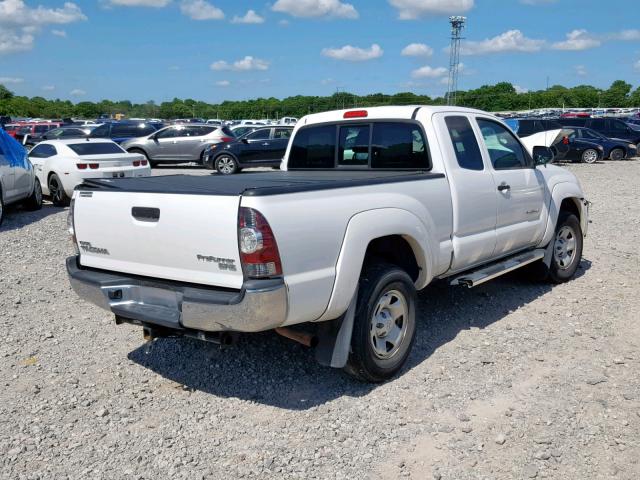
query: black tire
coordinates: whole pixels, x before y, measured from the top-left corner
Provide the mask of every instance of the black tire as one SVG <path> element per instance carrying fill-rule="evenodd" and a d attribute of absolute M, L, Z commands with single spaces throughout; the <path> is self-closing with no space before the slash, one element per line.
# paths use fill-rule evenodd
<path fill-rule="evenodd" d="M 413 283 L 408 274 L 397 266 L 381 263 L 365 268 L 359 282 L 357 302 L 351 344 L 351 349 L 345 371 L 360 381 L 369 382 L 382 382 L 394 376 L 405 364 L 415 340 L 416 326 L 415 310 L 416 300 L 416 291 Z M 394 320 L 391 309 L 379 306 L 389 301 L 388 307 L 396 304 L 403 314 Z M 396 344 L 387 342 L 396 326 L 399 330 L 399 340 Z M 378 323 L 374 324 L 374 315 Z M 379 346 L 374 348 L 374 343 Z"/>
<path fill-rule="evenodd" d="M 239 169 L 237 160 L 231 155 L 223 154 L 215 158 L 214 163 L 216 171 L 220 174 L 224 175 L 228 175 L 232 174 L 237 173 Z"/>
<path fill-rule="evenodd" d="M 25 208 L 33 211 L 38 210 L 42 208 L 42 190 L 40 182 L 37 176 L 34 180 L 34 188 L 32 193 L 28 199 L 24 203 Z"/>
<path fill-rule="evenodd" d="M 598 159 L 599 155 L 597 151 L 597 150 L 588 148 L 584 151 L 581 156 L 581 162 L 584 163 L 591 164 L 595 163 Z"/>
<path fill-rule="evenodd" d="M 625 152 L 623 149 L 619 148 L 615 148 L 610 152 L 609 156 L 610 160 L 617 161 L 619 161 L 625 158 Z"/>
<path fill-rule="evenodd" d="M 64 190 L 63 185 L 59 178 L 56 174 L 52 174 L 49 178 L 48 184 L 49 188 L 50 196 L 54 205 L 60 207 L 67 207 L 70 203 L 70 199 Z"/>

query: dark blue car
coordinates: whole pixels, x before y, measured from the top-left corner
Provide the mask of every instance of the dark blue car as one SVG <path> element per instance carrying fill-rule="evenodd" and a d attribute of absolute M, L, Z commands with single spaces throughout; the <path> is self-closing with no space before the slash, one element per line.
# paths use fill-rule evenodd
<path fill-rule="evenodd" d="M 612 160 L 620 160 L 633 157 L 637 155 L 637 149 L 636 145 L 627 140 L 614 138 L 609 138 L 590 128 L 576 127 L 567 127 L 566 132 L 573 132 L 568 135 L 569 142 L 584 141 L 594 144 L 599 145 L 603 147 L 603 158 L 608 158 Z"/>
<path fill-rule="evenodd" d="M 126 121 L 120 121 L 118 122 L 109 122 L 97 127 L 90 133 L 89 138 L 108 138 L 117 143 L 120 143 L 131 138 L 147 136 L 151 134 L 157 130 L 162 125 L 148 122 Z"/>

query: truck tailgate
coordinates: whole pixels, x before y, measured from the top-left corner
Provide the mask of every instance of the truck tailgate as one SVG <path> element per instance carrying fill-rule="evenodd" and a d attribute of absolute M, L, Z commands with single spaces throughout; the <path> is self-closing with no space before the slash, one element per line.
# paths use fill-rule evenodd
<path fill-rule="evenodd" d="M 237 223 L 240 196 L 227 196 L 129 192 L 114 190 L 100 191 L 75 191 L 74 218 L 76 236 L 80 250 L 80 264 L 83 266 L 137 275 L 236 289 L 242 286 L 243 276 L 239 257 Z"/>

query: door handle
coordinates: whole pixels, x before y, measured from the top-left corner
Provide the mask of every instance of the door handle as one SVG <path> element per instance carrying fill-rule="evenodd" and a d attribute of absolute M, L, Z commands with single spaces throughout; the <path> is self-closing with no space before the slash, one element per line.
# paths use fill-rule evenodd
<path fill-rule="evenodd" d="M 262 143 L 262 146 L 269 146 L 270 144 L 269 142 L 266 142 Z"/>
<path fill-rule="evenodd" d="M 178 142 L 174 140 L 173 142 L 172 140 L 172 144 L 177 144 Z"/>
<path fill-rule="evenodd" d="M 510 190 L 510 185 L 509 185 L 504 182 L 502 184 L 497 187 L 498 191 L 502 191 L 501 192 L 506 190 Z"/>

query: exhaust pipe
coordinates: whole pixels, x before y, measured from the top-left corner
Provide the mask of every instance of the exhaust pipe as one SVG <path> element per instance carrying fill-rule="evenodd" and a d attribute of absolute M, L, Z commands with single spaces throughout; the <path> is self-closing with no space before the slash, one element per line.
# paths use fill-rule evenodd
<path fill-rule="evenodd" d="M 318 338 L 314 335 L 298 331 L 293 330 L 288 328 L 281 327 L 275 329 L 275 332 L 280 335 L 303 345 L 310 348 L 316 347 L 318 343 Z"/>

